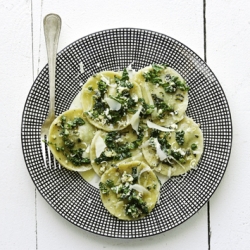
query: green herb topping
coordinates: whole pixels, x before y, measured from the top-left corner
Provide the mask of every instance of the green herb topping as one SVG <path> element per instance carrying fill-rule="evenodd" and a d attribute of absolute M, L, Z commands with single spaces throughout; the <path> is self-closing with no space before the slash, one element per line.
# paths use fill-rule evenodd
<path fill-rule="evenodd" d="M 141 103 L 142 107 L 142 109 L 140 115 L 143 119 L 144 119 L 150 116 L 154 110 L 155 107 L 156 106 L 147 104 L 143 98 L 139 98 L 139 103 Z"/>
<path fill-rule="evenodd" d="M 146 203 L 143 199 L 143 194 L 133 189 L 131 185 L 132 185 L 138 181 L 138 178 L 137 167 L 133 167 L 132 170 L 132 174 L 127 174 L 125 171 L 121 177 L 122 183 L 116 186 L 115 186 L 113 181 L 109 179 L 104 183 L 102 182 L 99 183 L 99 188 L 101 193 L 105 195 L 109 195 L 110 191 L 116 194 L 119 200 L 123 200 L 126 205 L 125 206 L 125 213 L 132 218 L 136 219 L 142 217 L 140 216 L 145 215 L 149 213 L 149 210 Z M 156 189 L 156 184 L 155 187 Z M 151 188 L 150 186 L 149 189 Z"/>
<path fill-rule="evenodd" d="M 158 97 L 154 94 L 150 95 L 152 96 L 154 103 L 154 104 L 158 111 L 158 116 L 161 120 L 163 118 L 171 112 L 174 112 L 174 109 L 168 105 L 163 101 L 164 100 Z"/>
<path fill-rule="evenodd" d="M 180 152 L 173 149 L 172 149 L 171 145 L 168 141 L 169 136 L 171 136 L 170 132 L 163 132 L 156 129 L 152 129 L 150 135 L 150 140 L 149 138 L 150 144 L 151 146 L 155 147 L 154 142 L 154 138 L 158 138 L 157 139 L 160 145 L 162 151 L 164 151 L 167 157 L 166 159 L 162 161 L 163 163 L 168 165 L 171 166 L 176 162 L 172 160 L 174 159 L 173 158 L 181 163 L 185 163 L 186 162 L 185 157 L 188 156 L 188 153 L 183 151 L 183 153 L 180 153 Z M 178 139 L 180 136 L 180 140 L 183 140 L 182 133 L 184 137 L 183 131 L 180 131 L 178 134 Z"/>
<path fill-rule="evenodd" d="M 177 142 L 180 146 L 184 144 L 184 138 L 185 132 L 183 131 L 176 131 L 176 140 Z"/>
<path fill-rule="evenodd" d="M 136 112 L 136 107 L 137 103 L 132 97 L 130 91 L 133 87 L 133 83 L 129 82 L 129 78 L 128 73 L 126 69 L 124 69 L 121 77 L 114 76 L 114 80 L 117 85 L 115 95 L 109 95 L 108 97 L 112 99 L 121 104 L 121 108 L 118 110 L 111 110 L 109 106 L 105 100 L 105 96 L 108 92 L 108 87 L 107 83 L 101 80 L 97 83 L 98 87 L 93 96 L 94 102 L 93 109 L 85 113 L 89 116 L 94 120 L 101 122 L 108 125 L 112 124 L 113 125 L 117 125 L 119 121 L 121 121 L 126 115 L 130 113 L 132 114 Z"/>
<path fill-rule="evenodd" d="M 96 163 L 99 164 L 105 161 L 113 161 L 122 160 L 128 158 L 132 156 L 132 152 L 131 151 L 139 147 L 142 143 L 142 141 L 144 133 L 144 128 L 141 126 L 139 126 L 138 131 L 139 133 L 136 140 L 132 142 L 123 142 L 123 141 L 119 139 L 121 138 L 125 135 L 123 132 L 119 131 L 114 131 L 108 132 L 105 138 L 105 143 L 108 149 L 101 153 L 101 155 L 97 158 L 95 160 Z"/>
<path fill-rule="evenodd" d="M 181 81 L 177 76 L 166 75 L 165 79 L 162 78 L 164 77 L 161 77 L 162 72 L 169 66 L 165 64 L 162 65 L 154 64 L 152 66 L 152 70 L 143 73 L 143 76 L 146 82 L 150 82 L 155 85 L 158 85 L 163 87 L 166 93 L 174 93 L 178 90 L 177 89 L 184 91 L 188 91 L 189 90 L 189 86 L 187 85 L 185 81 Z"/>
<path fill-rule="evenodd" d="M 59 147 L 58 145 L 51 142 L 49 143 L 55 146 L 56 150 L 62 152 L 64 156 L 66 156 L 67 160 L 76 166 L 80 166 L 84 164 L 90 164 L 90 159 L 88 158 L 82 157 L 84 151 L 83 149 L 78 147 L 77 145 L 81 142 L 81 140 L 78 136 L 78 127 L 83 125 L 86 123 L 85 122 L 81 117 L 77 117 L 72 120 L 67 120 L 66 116 L 62 116 L 61 121 L 58 125 L 60 128 L 59 136 L 61 137 L 63 142 L 63 146 Z"/>
<path fill-rule="evenodd" d="M 152 70 L 151 70 L 148 72 L 143 73 L 143 77 L 145 78 L 146 82 L 150 82 L 154 84 L 162 84 L 163 82 L 160 76 L 160 75 L 164 69 L 165 69 L 169 66 L 164 64 L 162 65 L 153 64 L 152 66 Z"/>

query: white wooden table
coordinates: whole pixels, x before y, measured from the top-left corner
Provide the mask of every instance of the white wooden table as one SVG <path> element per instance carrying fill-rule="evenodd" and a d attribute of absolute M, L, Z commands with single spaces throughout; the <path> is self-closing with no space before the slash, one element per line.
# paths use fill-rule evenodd
<path fill-rule="evenodd" d="M 0 0 L 1 38 L 0 43 L 1 77 L 1 106 L 1 130 L 0 219 L 0 249 L 36 249 L 40 250 L 55 249 L 157 249 L 185 249 L 238 250 L 250 249 L 250 138 L 249 133 L 250 111 L 250 15 L 250 2 L 246 0 L 199 0 L 185 1 L 163 0 L 118 0 L 88 0 L 53 1 L 47 0 Z M 42 22 L 44 16 L 51 12 L 59 13 L 63 22 L 58 51 L 77 39 L 94 32 L 110 28 L 129 27 L 149 29 L 166 34 L 184 43 L 206 61 L 221 83 L 230 106 L 233 122 L 233 146 L 227 170 L 218 188 L 208 203 L 196 214 L 180 226 L 159 235 L 141 239 L 125 240 L 102 237 L 82 230 L 67 221 L 53 210 L 36 189 L 27 171 L 22 153 L 20 131 L 22 112 L 27 95 L 35 78 L 47 62 Z"/>

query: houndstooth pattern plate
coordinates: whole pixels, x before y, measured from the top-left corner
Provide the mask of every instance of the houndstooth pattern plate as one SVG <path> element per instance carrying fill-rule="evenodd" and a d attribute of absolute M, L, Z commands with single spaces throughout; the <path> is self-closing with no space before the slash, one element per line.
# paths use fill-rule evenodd
<path fill-rule="evenodd" d="M 111 216 L 104 208 L 100 199 L 99 190 L 87 182 L 77 173 L 62 169 L 49 169 L 44 167 L 40 142 L 40 127 L 47 114 L 49 106 L 49 94 L 48 65 L 46 65 L 36 79 L 31 88 L 24 106 L 21 129 L 22 148 L 25 161 L 30 175 L 36 187 L 47 202 L 62 216 L 75 225 L 90 232 L 105 236 L 120 238 L 137 238 L 155 235 L 171 229 L 181 224 L 193 215 L 207 202 L 218 186 L 227 167 L 231 150 L 232 140 L 232 122 L 229 107 L 223 89 L 213 73 L 203 60 L 187 47 L 173 38 L 153 31 L 129 28 L 121 28 L 102 31 L 84 37 L 74 42 L 58 53 L 56 73 L 56 116 L 69 108 L 72 102 L 81 89 L 82 84 L 92 75 L 103 70 L 115 70 L 122 69 L 134 62 L 133 68 L 137 70 L 153 63 L 167 63 L 184 77 L 190 87 L 187 115 L 193 118 L 196 122 L 201 124 L 204 137 L 204 153 L 199 164 L 198 169 L 189 173 L 184 177 L 176 177 L 171 179 L 164 184 L 161 190 L 160 202 L 149 216 L 137 221 L 121 221 Z M 84 68 L 84 72 L 80 72 L 79 65 L 82 61 Z"/>

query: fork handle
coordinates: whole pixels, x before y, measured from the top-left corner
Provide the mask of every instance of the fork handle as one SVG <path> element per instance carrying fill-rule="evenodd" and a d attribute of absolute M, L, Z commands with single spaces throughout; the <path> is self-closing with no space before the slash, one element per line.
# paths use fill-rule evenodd
<path fill-rule="evenodd" d="M 45 16 L 43 21 L 44 27 L 45 42 L 46 44 L 48 61 L 49 71 L 49 80 L 50 92 L 49 90 L 50 98 L 49 112 L 48 116 L 53 117 L 55 116 L 55 76 L 56 60 L 56 56 L 59 38 L 61 27 L 61 19 L 59 15 L 55 14 L 52 13 Z"/>

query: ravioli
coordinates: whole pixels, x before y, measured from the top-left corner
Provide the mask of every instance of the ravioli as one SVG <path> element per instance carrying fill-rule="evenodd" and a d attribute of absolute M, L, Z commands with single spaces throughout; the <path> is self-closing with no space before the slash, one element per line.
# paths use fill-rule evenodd
<path fill-rule="evenodd" d="M 139 125 L 138 134 L 133 130 L 131 126 L 124 129 L 119 131 L 115 131 L 107 132 L 101 130 L 97 131 L 92 141 L 90 151 L 90 157 L 91 163 L 95 172 L 100 176 L 107 170 L 112 166 L 116 166 L 120 163 L 137 159 L 138 160 L 145 160 L 142 155 L 140 147 L 142 143 L 143 136 L 144 134 L 144 130 L 142 126 Z"/>
<path fill-rule="evenodd" d="M 90 145 L 94 136 L 96 129 L 93 125 L 88 122 L 81 109 L 73 109 L 67 111 L 63 113 L 55 119 L 51 125 L 48 138 L 48 142 L 50 149 L 54 156 L 62 166 L 70 170 L 77 171 L 77 172 L 86 171 L 92 168 L 89 153 L 90 149 Z"/>
<path fill-rule="evenodd" d="M 160 173 L 169 177 L 181 175 L 192 169 L 196 168 L 201 156 L 203 152 L 203 135 L 201 130 L 198 124 L 194 122 L 194 120 L 186 116 L 178 123 L 173 125 L 166 128 L 157 128 L 157 126 L 152 126 L 152 124 L 149 124 L 151 128 L 149 128 L 147 133 L 143 140 L 142 152 L 146 160 L 150 166 L 154 168 L 155 171 Z"/>
<path fill-rule="evenodd" d="M 149 214 L 155 206 L 159 198 L 160 184 L 157 177 L 150 167 L 144 163 L 137 161 L 133 161 L 129 163 L 121 164 L 117 167 L 111 168 L 104 173 L 101 178 L 99 186 L 102 201 L 104 206 L 111 214 L 119 219 L 124 220 L 134 220 L 142 218 Z"/>
<path fill-rule="evenodd" d="M 96 127 L 105 131 L 121 130 L 129 125 L 131 119 L 138 109 L 140 105 L 138 101 L 142 96 L 140 86 L 136 83 L 131 83 L 129 80 L 129 75 L 126 69 L 122 72 L 117 72 L 107 71 L 99 73 L 89 78 L 82 88 L 81 99 L 83 111 L 86 113 L 88 121 Z"/>
<path fill-rule="evenodd" d="M 70 170 L 77 171 L 87 180 L 88 176 L 100 178 L 99 186 L 101 199 L 105 208 L 114 216 L 122 220 L 135 220 L 145 217 L 153 210 L 159 199 L 161 185 L 159 180 L 163 175 L 167 180 L 172 176 L 176 176 L 184 174 L 190 170 L 196 168 L 203 152 L 203 135 L 199 125 L 185 115 L 188 103 L 188 94 L 189 88 L 182 76 L 166 65 L 153 64 L 136 72 L 132 69 L 131 65 L 121 72 L 103 71 L 89 78 L 82 88 L 81 92 L 76 97 L 69 110 L 63 113 L 55 119 L 50 128 L 48 142 L 51 151 L 62 166 Z"/>
<path fill-rule="evenodd" d="M 147 104 L 151 106 L 151 110 L 149 118 L 155 123 L 162 126 L 168 126 L 179 121 L 183 119 L 187 108 L 188 102 L 188 92 L 189 88 L 182 76 L 173 69 L 165 65 L 153 64 L 152 65 L 144 68 L 138 71 L 135 77 L 135 82 L 137 82 L 141 87 L 143 98 Z"/>

